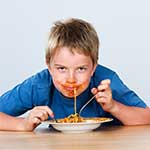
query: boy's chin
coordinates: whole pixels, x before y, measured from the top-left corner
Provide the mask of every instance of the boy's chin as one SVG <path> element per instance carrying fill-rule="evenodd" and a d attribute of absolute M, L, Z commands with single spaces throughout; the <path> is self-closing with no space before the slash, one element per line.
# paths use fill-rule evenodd
<path fill-rule="evenodd" d="M 74 98 L 74 92 L 73 94 L 71 93 L 62 93 L 65 97 L 70 98 Z"/>
<path fill-rule="evenodd" d="M 68 98 L 74 98 L 75 97 L 74 92 L 75 91 L 67 91 L 69 92 L 64 92 L 61 94 Z M 75 95 L 78 96 L 78 95 L 79 94 Z"/>

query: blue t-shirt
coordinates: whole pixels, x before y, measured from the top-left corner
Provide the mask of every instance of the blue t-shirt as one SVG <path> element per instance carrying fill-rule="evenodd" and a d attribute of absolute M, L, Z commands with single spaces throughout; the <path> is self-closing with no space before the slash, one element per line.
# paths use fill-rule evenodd
<path fill-rule="evenodd" d="M 67 98 L 60 93 L 55 87 L 52 81 L 51 75 L 47 69 L 44 70 L 29 78 L 20 84 L 19 84 L 11 90 L 7 92 L 0 97 L 0 112 L 3 112 L 13 116 L 18 116 L 33 108 L 35 106 L 42 106 L 46 105 L 50 107 L 54 113 L 56 119 L 57 118 L 63 118 L 69 116 L 70 114 L 74 114 L 74 99 L 72 98 Z M 113 99 L 119 102 L 129 106 L 146 107 L 146 105 L 136 94 L 136 93 L 129 89 L 121 80 L 117 74 L 113 71 L 101 65 L 98 65 L 91 79 L 90 83 L 88 87 L 81 95 L 77 96 L 77 111 L 78 113 L 80 109 L 92 96 L 91 89 L 98 86 L 102 80 L 106 79 L 110 79 L 111 81 L 111 87 Z M 86 117 L 110 117 L 114 118 L 114 121 L 110 124 L 116 124 L 121 123 L 109 113 L 105 112 L 101 107 L 96 101 L 97 100 L 93 100 L 93 101 L 89 103 L 85 109 L 83 109 L 81 116 Z"/>

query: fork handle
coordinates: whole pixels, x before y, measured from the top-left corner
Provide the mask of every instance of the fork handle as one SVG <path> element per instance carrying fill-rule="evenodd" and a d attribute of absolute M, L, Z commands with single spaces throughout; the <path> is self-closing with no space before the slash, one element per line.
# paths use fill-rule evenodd
<path fill-rule="evenodd" d="M 92 96 L 90 100 L 83 105 L 79 112 L 79 116 L 80 115 L 83 109 L 97 96 L 95 95 L 93 96 Z"/>

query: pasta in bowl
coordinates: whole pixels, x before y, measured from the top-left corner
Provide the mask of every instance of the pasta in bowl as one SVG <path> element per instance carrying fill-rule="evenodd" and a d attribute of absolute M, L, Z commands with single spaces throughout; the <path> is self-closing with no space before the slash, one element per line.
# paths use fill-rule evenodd
<path fill-rule="evenodd" d="M 113 120 L 112 118 L 98 117 L 90 118 L 86 118 L 82 117 L 77 114 L 73 114 L 67 117 L 62 119 L 57 119 L 55 122 L 54 120 L 46 121 L 47 122 L 55 129 L 64 133 L 82 133 L 89 132 L 99 127 L 102 123 L 107 122 L 109 122 Z"/>

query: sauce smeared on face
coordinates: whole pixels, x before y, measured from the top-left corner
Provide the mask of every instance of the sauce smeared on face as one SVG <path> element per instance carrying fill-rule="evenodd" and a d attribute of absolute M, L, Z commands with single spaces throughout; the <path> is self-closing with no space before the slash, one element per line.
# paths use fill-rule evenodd
<path fill-rule="evenodd" d="M 60 90 L 63 95 L 67 97 L 72 98 L 74 97 L 74 91 L 76 88 L 76 96 L 80 95 L 84 90 L 85 86 L 86 88 L 85 84 L 87 83 L 82 83 L 78 84 L 74 83 L 69 83 L 67 82 L 63 84 L 59 83 L 61 87 L 61 90 Z"/>

